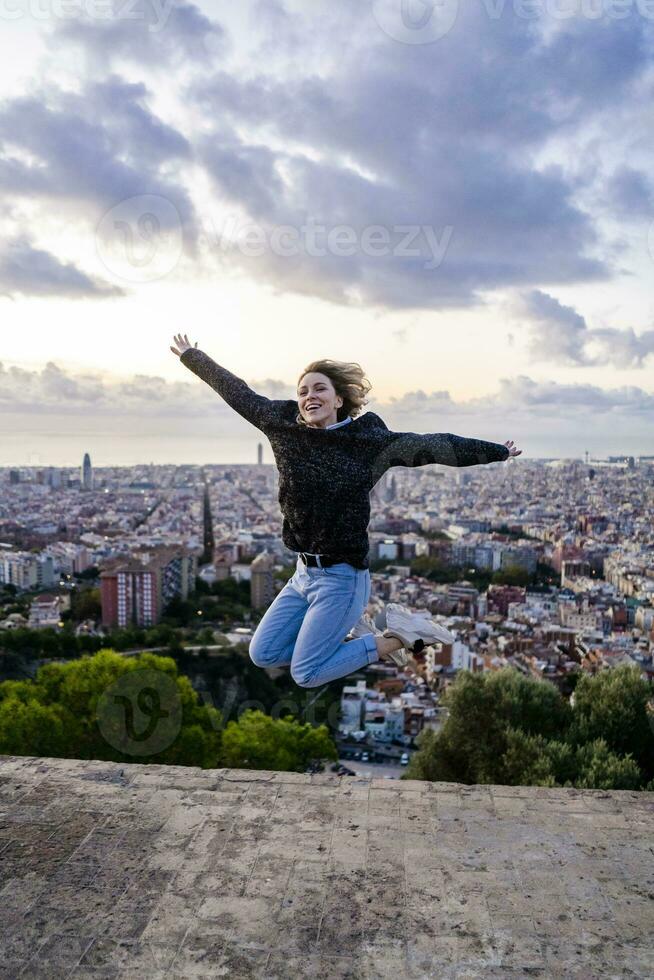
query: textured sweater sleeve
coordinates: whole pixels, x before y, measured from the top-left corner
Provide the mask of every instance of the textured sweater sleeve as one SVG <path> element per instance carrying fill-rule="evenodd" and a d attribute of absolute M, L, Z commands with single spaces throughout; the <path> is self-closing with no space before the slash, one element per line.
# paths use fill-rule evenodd
<path fill-rule="evenodd" d="M 281 413 L 281 407 L 287 403 L 272 400 L 253 391 L 245 381 L 215 362 L 209 355 L 197 348 L 189 348 L 179 357 L 182 363 L 217 392 L 231 408 L 252 424 L 263 430 L 278 419 Z"/>
<path fill-rule="evenodd" d="M 376 479 L 391 466 L 400 466 L 413 467 L 437 463 L 457 467 L 462 467 L 506 460 L 509 456 L 509 449 L 502 444 L 478 439 L 459 436 L 451 433 L 431 433 L 395 432 L 388 430 L 382 421 L 382 431 L 376 434 L 375 457 L 373 461 L 373 469 Z"/>

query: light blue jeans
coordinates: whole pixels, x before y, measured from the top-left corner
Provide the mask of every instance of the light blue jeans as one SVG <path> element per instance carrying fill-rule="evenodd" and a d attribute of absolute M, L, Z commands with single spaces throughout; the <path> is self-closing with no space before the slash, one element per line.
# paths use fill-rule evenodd
<path fill-rule="evenodd" d="M 265 612 L 250 642 L 249 654 L 253 662 L 259 667 L 274 667 L 289 665 L 292 678 L 301 687 L 315 687 L 344 676 L 379 659 L 373 634 L 347 641 L 343 639 L 360 618 L 370 598 L 371 582 L 369 569 L 358 569 L 347 563 L 340 563 L 327 567 L 307 567 L 298 554 L 296 571 Z"/>

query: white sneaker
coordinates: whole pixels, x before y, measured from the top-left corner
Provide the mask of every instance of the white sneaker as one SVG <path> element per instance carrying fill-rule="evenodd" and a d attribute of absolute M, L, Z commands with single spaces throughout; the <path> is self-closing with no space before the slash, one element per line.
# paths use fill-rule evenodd
<path fill-rule="evenodd" d="M 377 636 L 383 636 L 382 632 L 376 625 L 369 614 L 364 613 L 346 637 L 346 641 L 369 634 Z M 406 650 L 402 649 L 385 653 L 379 658 L 381 662 L 386 662 L 390 660 L 393 664 L 399 668 L 404 668 L 410 664 L 414 663 L 412 658 Z"/>
<path fill-rule="evenodd" d="M 347 635 L 346 639 L 352 639 L 361 637 L 367 634 L 381 635 L 382 631 L 377 627 L 369 614 L 363 613 L 359 620 Z"/>
<path fill-rule="evenodd" d="M 433 621 L 426 612 L 412 613 L 407 607 L 394 603 L 389 603 L 386 607 L 386 617 L 387 627 L 383 632 L 384 637 L 394 637 L 401 640 L 407 650 L 413 653 L 420 652 L 425 646 L 436 642 L 445 643 L 450 643 L 454 642 L 455 637 L 441 626 Z"/>
<path fill-rule="evenodd" d="M 437 639 L 432 640 L 432 642 L 438 642 L 446 644 L 453 644 L 456 640 L 456 635 L 451 632 L 441 624 L 434 620 L 428 610 L 423 608 L 415 611 L 412 615 L 417 616 L 421 616 L 425 618 L 429 621 L 430 627 L 434 630 L 437 635 Z"/>

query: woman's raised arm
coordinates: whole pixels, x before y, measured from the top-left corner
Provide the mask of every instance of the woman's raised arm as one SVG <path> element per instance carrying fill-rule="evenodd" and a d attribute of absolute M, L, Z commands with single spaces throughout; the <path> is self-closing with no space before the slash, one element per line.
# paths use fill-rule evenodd
<path fill-rule="evenodd" d="M 511 454 L 509 448 L 505 445 L 484 440 L 459 436 L 452 433 L 428 433 L 424 434 L 408 432 L 409 433 L 389 433 L 393 438 L 387 440 L 386 448 L 398 461 L 390 465 L 418 466 L 436 463 L 457 467 L 462 467 L 506 460 Z"/>
<path fill-rule="evenodd" d="M 371 461 L 374 481 L 378 480 L 385 471 L 394 466 L 413 467 L 437 463 L 457 467 L 463 467 L 501 461 L 521 453 L 510 440 L 503 444 L 478 439 L 459 436 L 452 433 L 433 433 L 395 432 L 388 429 L 383 421 L 376 415 L 381 431 L 375 434 L 374 444 L 374 457 Z"/>
<path fill-rule="evenodd" d="M 277 403 L 253 391 L 245 381 L 218 364 L 195 344 L 191 344 L 187 335 L 179 334 L 174 336 L 174 344 L 170 349 L 185 366 L 216 391 L 232 409 L 258 428 L 263 429 L 277 417 Z"/>

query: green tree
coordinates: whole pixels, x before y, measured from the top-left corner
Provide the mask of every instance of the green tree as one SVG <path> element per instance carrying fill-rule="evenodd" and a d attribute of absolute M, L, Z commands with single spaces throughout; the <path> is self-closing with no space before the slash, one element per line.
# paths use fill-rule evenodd
<path fill-rule="evenodd" d="M 640 676 L 641 672 L 637 665 L 623 664 L 614 669 L 603 671 L 593 676 L 584 674 L 577 683 L 574 695 L 574 715 L 569 737 L 570 742 L 575 745 L 583 745 L 597 739 L 603 739 L 610 750 L 620 756 L 632 755 L 647 779 L 654 777 L 654 726 L 647 706 L 653 694 L 650 685 Z"/>
<path fill-rule="evenodd" d="M 447 565 L 438 558 L 422 555 L 413 559 L 411 563 L 411 574 L 414 575 L 424 577 L 432 581 L 442 583 L 455 582 L 460 579 L 463 571 L 459 566 Z"/>
<path fill-rule="evenodd" d="M 303 772 L 311 760 L 327 758 L 335 761 L 338 757 L 336 747 L 324 725 L 315 728 L 309 724 L 301 724 L 291 718 L 274 719 L 258 710 L 246 710 L 237 721 L 229 722 L 223 731 L 222 746 L 222 765 L 228 767 Z"/>
<path fill-rule="evenodd" d="M 244 580 L 238 581 L 232 577 L 225 579 L 220 579 L 211 584 L 211 594 L 216 597 L 227 600 L 231 600 L 235 604 L 239 604 L 243 606 L 248 606 L 250 598 L 250 583 Z"/>
<path fill-rule="evenodd" d="M 195 614 L 198 605 L 189 599 L 185 600 L 180 596 L 174 596 L 167 604 L 163 610 L 162 621 L 167 625 L 179 627 L 183 627 L 188 625 L 191 619 Z"/>
<path fill-rule="evenodd" d="M 42 666 L 32 681 L 7 681 L 0 684 L 0 753 L 146 762 L 214 767 L 218 764 L 222 718 L 215 708 L 200 704 L 188 678 L 179 675 L 173 659 L 145 653 L 133 658 L 123 657 L 106 648 L 95 655 L 66 663 L 52 663 Z M 141 751 L 146 745 L 134 726 L 134 737 L 129 741 L 130 715 L 134 715 L 137 706 L 148 723 L 163 724 L 162 718 L 179 717 L 179 725 L 163 729 L 163 738 L 152 738 L 152 752 Z M 163 691 L 165 714 L 155 714 L 153 706 L 160 686 Z"/>
<path fill-rule="evenodd" d="M 148 628 L 145 635 L 144 642 L 144 647 L 158 647 L 167 645 L 174 636 L 174 629 L 170 626 L 163 624 L 159 624 L 155 626 Z"/>
<path fill-rule="evenodd" d="M 543 592 L 549 592 L 551 586 L 557 587 L 560 581 L 560 575 L 549 565 L 541 562 L 537 562 L 535 574 L 530 585 L 530 591 Z"/>
<path fill-rule="evenodd" d="M 71 594 L 71 613 L 72 619 L 76 622 L 80 622 L 86 619 L 100 620 L 102 613 L 100 593 L 100 588 L 94 589 L 75 589 Z"/>
<path fill-rule="evenodd" d="M 555 785 L 566 787 L 574 787 L 578 776 L 579 760 L 574 748 L 568 742 L 555 739 L 547 743 L 546 752 L 551 764 L 552 771 L 557 779 Z"/>
<path fill-rule="evenodd" d="M 578 788 L 631 790 L 638 789 L 642 782 L 642 773 L 636 761 L 629 755 L 622 757 L 611 751 L 605 739 L 597 739 L 576 749 L 578 774 L 575 783 Z"/>
<path fill-rule="evenodd" d="M 497 571 L 491 577 L 492 584 L 501 584 L 521 586 L 525 586 L 529 584 L 531 578 L 527 570 L 520 566 L 512 565 Z"/>
<path fill-rule="evenodd" d="M 497 766 L 498 782 L 503 785 L 530 785 L 555 786 L 556 782 L 553 761 L 548 751 L 550 743 L 541 735 L 528 735 L 522 730 L 509 727 L 506 730 L 506 745 L 504 753 Z"/>
<path fill-rule="evenodd" d="M 647 707 L 650 690 L 637 671 L 628 666 L 592 677 L 584 675 L 577 684 L 574 708 L 550 684 L 526 678 L 510 668 L 489 674 L 460 673 L 443 698 L 451 712 L 440 732 L 424 731 L 404 778 L 512 785 L 577 786 L 584 788 L 645 789 L 649 781 L 654 739 Z"/>
<path fill-rule="evenodd" d="M 449 708 L 449 715 L 441 730 L 426 742 L 420 737 L 419 750 L 412 758 L 407 777 L 469 782 L 503 782 L 502 760 L 509 745 L 509 729 L 519 730 L 528 735 L 551 739 L 566 729 L 570 722 L 571 709 L 555 688 L 536 679 L 526 678 L 511 667 L 490 673 L 460 672 L 455 682 L 445 693 L 442 703 Z"/>
<path fill-rule="evenodd" d="M 9 697 L 0 701 L 0 753 L 11 755 L 25 755 L 59 757 L 69 757 L 70 740 L 72 733 L 71 720 L 60 705 L 43 705 L 37 700 L 28 696 L 24 699 L 19 697 Z"/>

